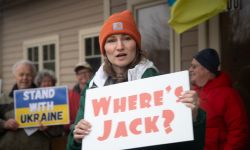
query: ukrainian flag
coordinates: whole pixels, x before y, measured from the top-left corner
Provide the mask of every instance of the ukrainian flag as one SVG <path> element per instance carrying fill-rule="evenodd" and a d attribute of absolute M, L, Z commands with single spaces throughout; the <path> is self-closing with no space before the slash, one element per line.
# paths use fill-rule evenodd
<path fill-rule="evenodd" d="M 216 15 L 224 10 L 226 10 L 227 4 L 227 0 L 167 0 L 169 5 L 171 6 L 171 13 L 170 18 L 168 22 L 177 33 L 181 33 L 203 22 Z"/>

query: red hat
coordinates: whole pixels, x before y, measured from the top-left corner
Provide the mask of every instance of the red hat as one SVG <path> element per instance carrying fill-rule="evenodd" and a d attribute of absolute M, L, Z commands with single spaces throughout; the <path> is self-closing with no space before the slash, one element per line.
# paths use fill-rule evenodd
<path fill-rule="evenodd" d="M 131 11 L 127 10 L 124 11 L 119 13 L 116 13 L 112 15 L 107 19 L 102 27 L 102 28 L 99 35 L 99 41 L 101 52 L 103 55 L 104 53 L 104 47 L 106 40 L 110 35 L 117 34 L 127 34 L 129 35 L 135 40 L 138 47 L 141 48 L 141 36 L 139 32 Z"/>

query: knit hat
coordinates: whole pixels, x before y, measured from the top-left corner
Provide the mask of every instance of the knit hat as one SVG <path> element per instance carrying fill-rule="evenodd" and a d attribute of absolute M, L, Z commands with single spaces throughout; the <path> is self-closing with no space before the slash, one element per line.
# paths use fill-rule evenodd
<path fill-rule="evenodd" d="M 127 34 L 129 35 L 135 40 L 138 47 L 141 48 L 141 36 L 139 32 L 131 11 L 127 10 L 124 11 L 119 13 L 116 13 L 112 15 L 107 19 L 102 27 L 102 28 L 99 35 L 99 41 L 101 52 L 103 55 L 104 53 L 104 47 L 106 40 L 110 35 L 117 34 Z"/>
<path fill-rule="evenodd" d="M 194 57 L 194 59 L 196 59 L 201 65 L 207 69 L 212 73 L 216 75 L 218 75 L 219 71 L 218 72 L 218 68 L 220 64 L 220 62 L 218 54 L 216 51 L 216 50 L 209 48 L 205 48 L 207 49 L 204 49 L 198 52 Z"/>

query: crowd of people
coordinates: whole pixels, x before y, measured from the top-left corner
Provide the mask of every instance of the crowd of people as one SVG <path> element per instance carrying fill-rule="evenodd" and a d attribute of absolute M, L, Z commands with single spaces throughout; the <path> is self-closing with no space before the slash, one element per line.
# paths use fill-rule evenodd
<path fill-rule="evenodd" d="M 58 125 L 46 126 L 41 122 L 38 127 L 31 127 L 34 133 L 30 135 L 28 130 L 31 128 L 18 128 L 19 125 L 15 119 L 14 100 L 14 91 L 23 89 L 38 88 L 52 87 L 56 86 L 57 80 L 55 75 L 53 71 L 45 69 L 37 73 L 34 64 L 30 61 L 26 60 L 22 60 L 15 63 L 12 69 L 15 82 L 12 89 L 9 93 L 3 93 L 0 98 L 0 149 L 9 150 L 27 149 L 28 150 L 47 150 L 51 149 L 51 142 L 53 138 L 61 136 L 66 136 L 69 132 L 69 126 L 72 124 L 79 106 L 80 94 L 82 89 L 86 83 L 91 77 L 92 73 L 92 69 L 88 63 L 84 62 L 77 64 L 74 70 L 77 78 L 77 82 L 78 82 L 72 90 L 69 90 L 69 97 L 70 119 L 71 117 L 70 124 L 66 125 Z"/>
<path fill-rule="evenodd" d="M 18 61 L 12 68 L 15 83 L 9 93 L 4 93 L 0 98 L 0 149 L 7 150 L 47 150 L 51 149 L 51 138 L 61 136 L 68 136 L 67 145 L 67 150 L 80 150 L 82 147 L 82 141 L 91 131 L 91 122 L 84 119 L 84 112 L 86 91 L 91 88 L 98 88 L 119 83 L 156 76 L 160 74 L 153 62 L 146 58 L 145 52 L 141 48 L 141 36 L 131 12 L 127 10 L 122 12 L 111 15 L 104 23 L 99 34 L 99 43 L 102 56 L 104 61 L 95 74 L 91 66 L 86 62 L 80 62 L 73 68 L 77 82 L 73 88 L 68 91 L 70 124 L 64 125 L 60 125 L 46 126 L 40 123 L 38 127 L 34 128 L 35 132 L 31 135 L 27 134 L 26 128 L 18 128 L 18 124 L 14 115 L 14 107 L 13 94 L 15 90 L 43 87 L 51 87 L 56 86 L 57 80 L 53 71 L 44 69 L 36 74 L 36 69 L 31 61 L 25 60 Z M 183 92 L 179 101 L 192 110 L 194 137 L 193 141 L 144 147 L 134 149 L 164 149 L 169 150 L 173 149 L 208 150 L 245 150 L 249 140 L 249 136 L 247 115 L 240 96 L 236 90 L 232 88 L 232 84 L 228 76 L 223 72 L 219 70 L 220 60 L 217 52 L 213 49 L 208 48 L 199 51 L 194 57 L 189 68 L 190 78 L 190 82 L 192 86 L 191 90 Z"/>

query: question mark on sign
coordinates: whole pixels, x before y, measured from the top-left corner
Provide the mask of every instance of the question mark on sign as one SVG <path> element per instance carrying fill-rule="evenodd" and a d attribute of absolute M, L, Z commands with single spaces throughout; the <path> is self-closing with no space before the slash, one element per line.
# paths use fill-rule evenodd
<path fill-rule="evenodd" d="M 172 132 L 172 128 L 170 126 L 171 121 L 172 122 L 174 118 L 174 114 L 172 110 L 164 110 L 162 116 L 165 120 L 164 123 L 165 131 L 168 135 L 168 133 Z"/>

